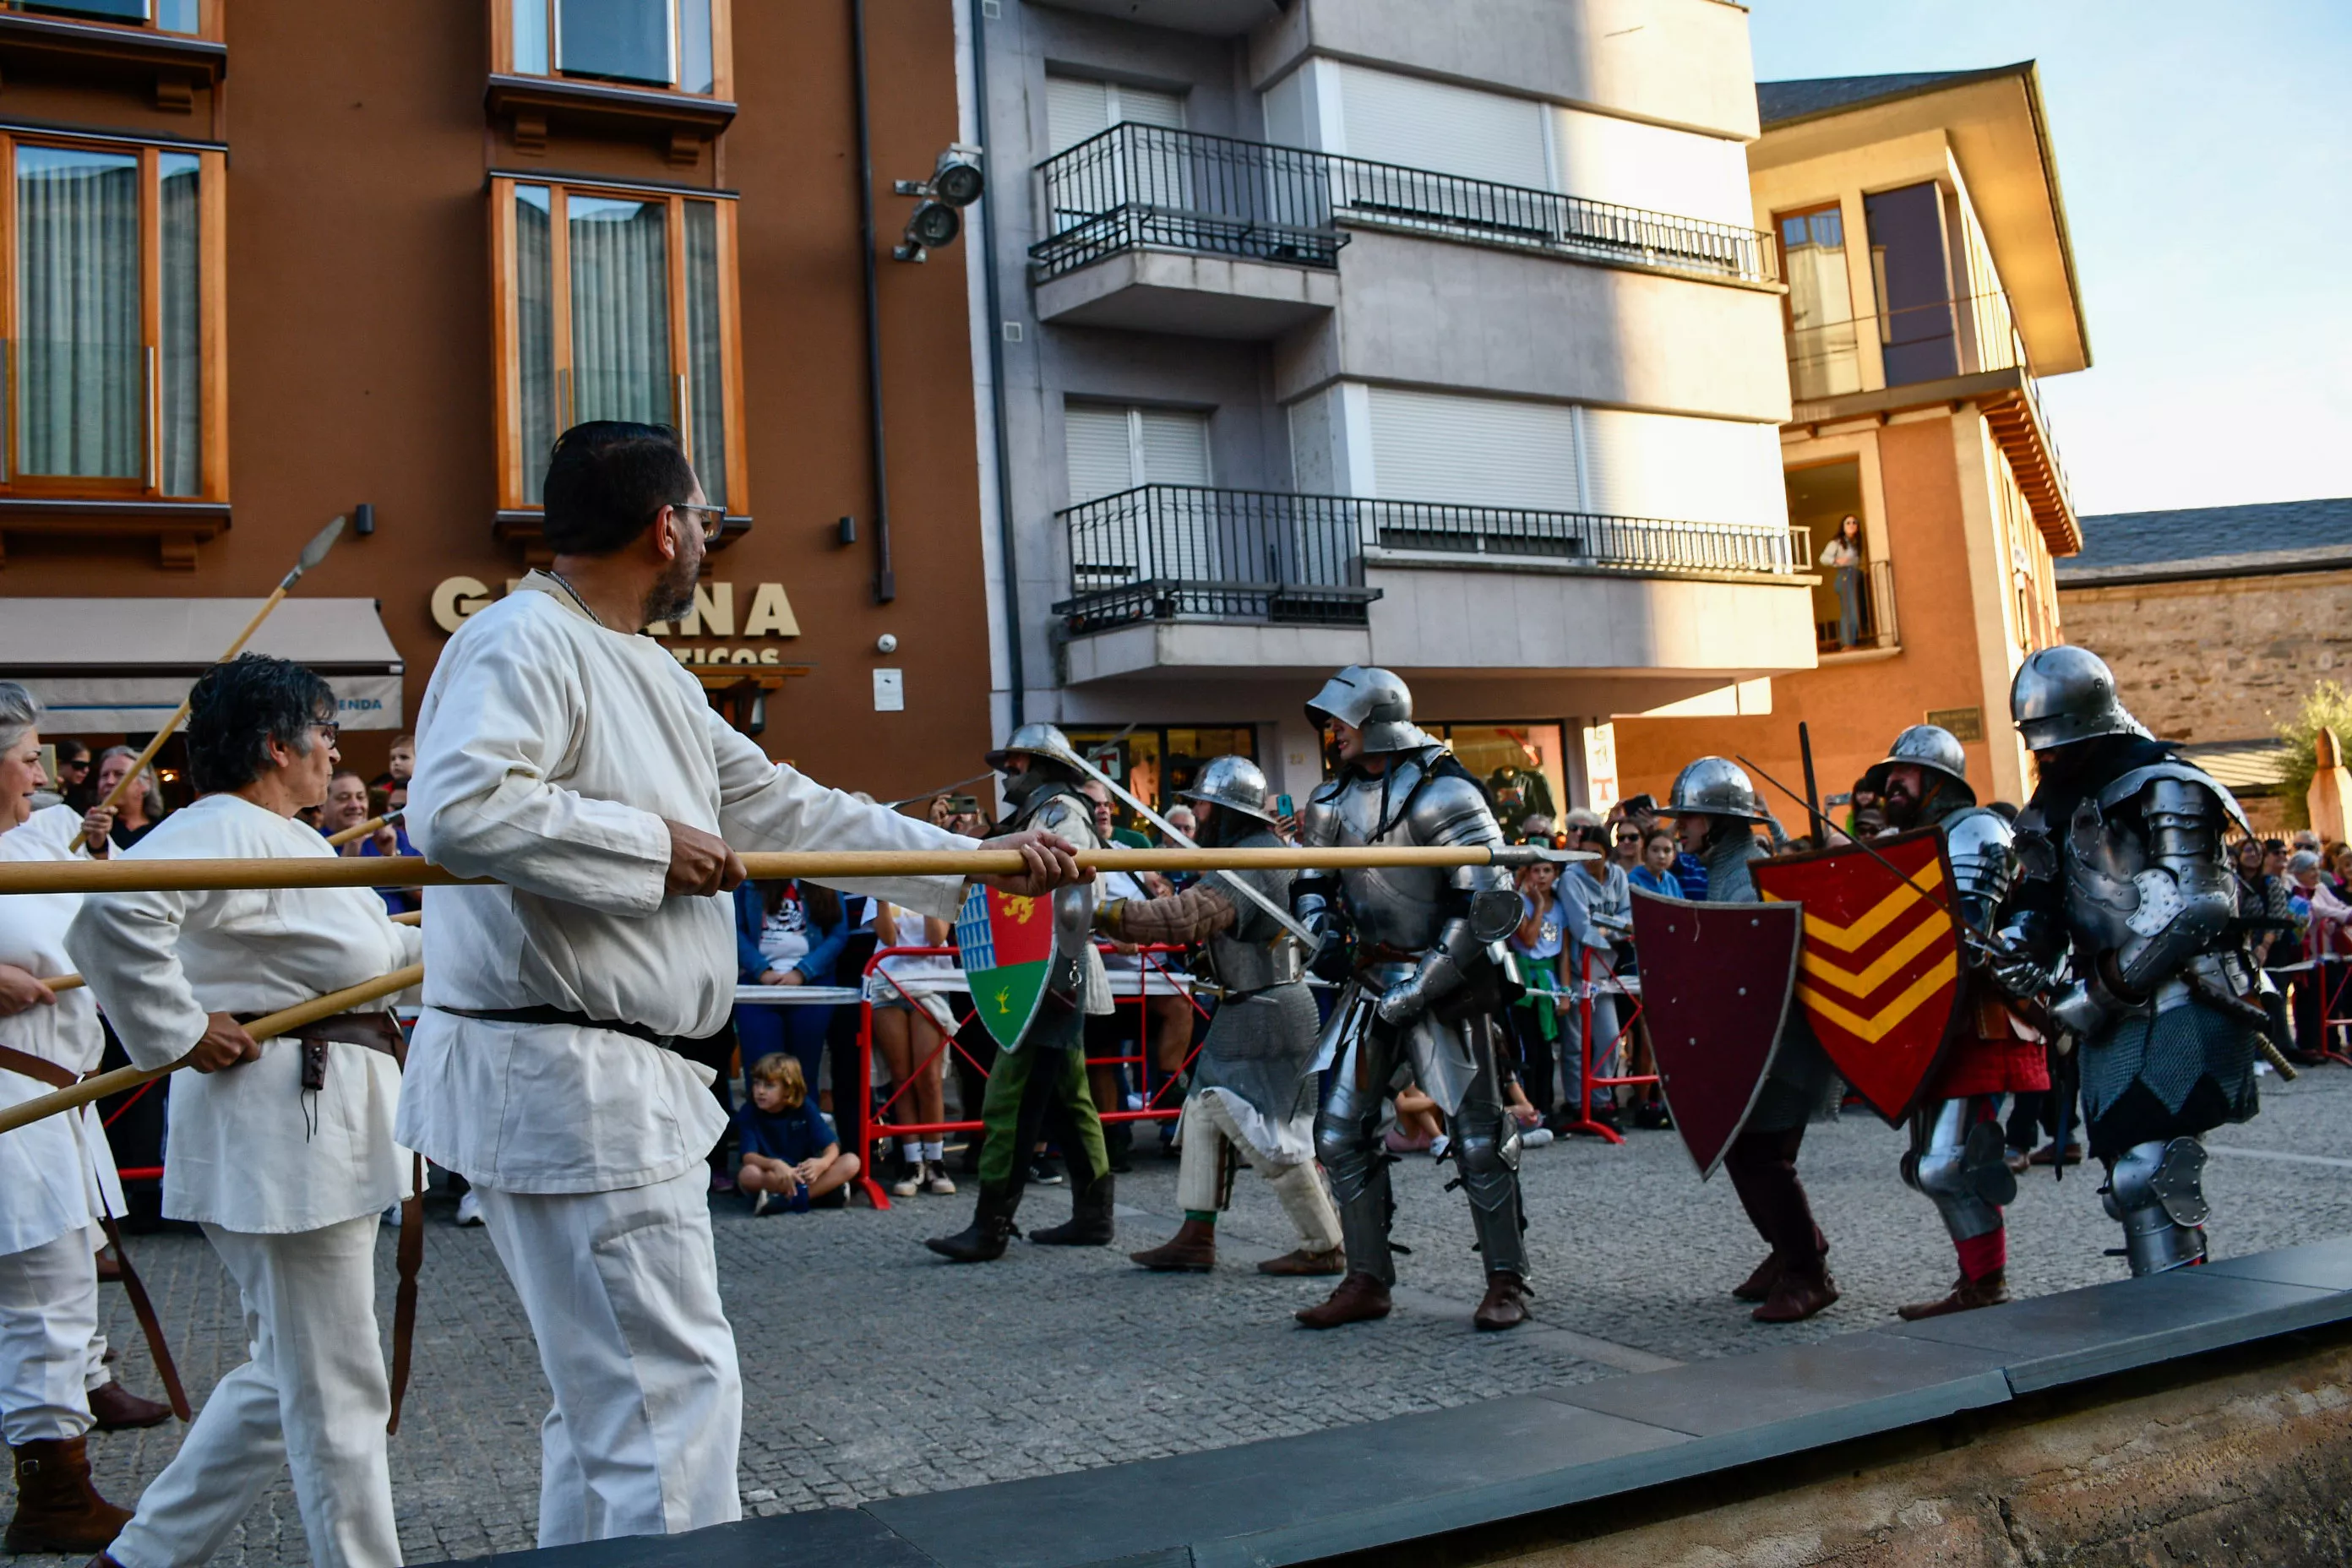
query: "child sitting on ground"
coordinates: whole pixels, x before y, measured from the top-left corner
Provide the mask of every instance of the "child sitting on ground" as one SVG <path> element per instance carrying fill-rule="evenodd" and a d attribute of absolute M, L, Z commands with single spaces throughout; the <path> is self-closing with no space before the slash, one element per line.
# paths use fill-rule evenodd
<path fill-rule="evenodd" d="M 812 1206 L 840 1207 L 847 1205 L 846 1184 L 860 1170 L 858 1156 L 843 1152 L 828 1120 L 810 1103 L 800 1061 L 787 1053 L 776 1052 L 761 1057 L 748 1072 L 750 1101 L 735 1113 L 741 1161 L 736 1185 L 751 1197 L 754 1216 L 776 1208 L 803 1212 Z"/>

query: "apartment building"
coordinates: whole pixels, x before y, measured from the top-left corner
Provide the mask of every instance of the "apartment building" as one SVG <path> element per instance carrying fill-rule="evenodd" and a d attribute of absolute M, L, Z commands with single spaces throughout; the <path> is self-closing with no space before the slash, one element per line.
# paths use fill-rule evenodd
<path fill-rule="evenodd" d="M 0 0 L 0 331 L 8 353 L 0 472 L 0 674 L 31 681 L 56 709 L 48 731 L 101 741 L 152 730 L 331 515 L 357 525 L 254 644 L 316 665 L 338 685 L 349 754 L 372 772 L 414 708 L 448 632 L 540 558 L 540 482 L 553 434 L 575 419 L 620 416 L 677 425 L 726 521 L 694 616 L 655 629 L 736 724 L 824 776 L 897 795 L 966 773 L 989 742 L 969 329 L 961 268 L 892 263 L 897 178 L 923 178 L 959 133 L 955 12 L 934 0 L 419 0 L 395 6 L 258 0 Z M 878 265 L 867 294 L 860 142 L 870 139 Z M 895 507 L 895 538 L 883 528 L 877 474 Z"/>
<path fill-rule="evenodd" d="M 1747 754 L 1793 784 L 1801 721 L 1809 727 L 1823 792 L 1836 797 L 1910 723 L 1937 722 L 1965 742 L 1979 795 L 2021 802 L 2031 790 L 2031 767 L 2007 718 L 2008 682 L 2027 652 L 2063 640 L 2053 560 L 2078 552 L 2084 539 L 2037 384 L 2090 364 L 2087 330 L 2036 68 L 2029 62 L 1989 69 L 1759 83 L 1761 136 L 1748 151 L 1755 225 L 1770 232 L 1789 289 L 1781 303 L 1791 413 L 1779 441 L 1791 530 L 1820 579 L 1811 590 L 1818 668 L 1773 680 L 1768 704 L 1631 719 L 1617 727 L 1621 763 L 1633 788 L 1662 788 L 1694 754 Z M 1858 520 L 1861 558 L 1843 583 L 1821 556 L 1845 517 Z"/>
<path fill-rule="evenodd" d="M 1744 7 L 1699 0 L 972 0 L 970 120 L 992 177 L 987 253 L 974 257 L 997 718 L 1056 721 L 1144 795 L 1166 798 L 1206 756 L 1244 751 L 1294 796 L 1320 778 L 1321 750 L 1300 709 L 1328 670 L 1356 661 L 1391 666 L 1413 683 L 1421 716 L 1518 810 L 1615 798 L 1611 716 L 1736 694 L 1815 659 L 1812 568 L 1791 550 L 1780 434 L 1790 416 L 1779 243 L 1752 216 L 1746 153 L 1759 132 Z"/>

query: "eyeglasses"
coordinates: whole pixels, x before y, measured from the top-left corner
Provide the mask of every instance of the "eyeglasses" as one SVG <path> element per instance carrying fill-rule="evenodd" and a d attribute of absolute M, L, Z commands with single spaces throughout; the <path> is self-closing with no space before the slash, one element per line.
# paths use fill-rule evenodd
<path fill-rule="evenodd" d="M 681 502 L 673 504 L 671 510 L 676 512 L 691 515 L 700 528 L 703 538 L 707 540 L 716 537 L 723 526 L 725 513 L 724 507 Z"/>
<path fill-rule="evenodd" d="M 333 744 L 339 740 L 340 729 L 339 723 L 335 721 L 315 721 L 311 728 L 318 731 L 330 745 Z"/>

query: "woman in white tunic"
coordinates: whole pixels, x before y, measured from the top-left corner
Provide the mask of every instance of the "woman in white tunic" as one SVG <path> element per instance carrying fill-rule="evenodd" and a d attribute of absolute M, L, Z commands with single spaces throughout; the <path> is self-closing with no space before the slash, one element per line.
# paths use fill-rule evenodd
<path fill-rule="evenodd" d="M 91 894 L 67 942 L 133 1062 L 151 1068 L 190 1058 L 171 1092 L 163 1212 L 199 1223 L 240 1290 L 253 1359 L 226 1375 L 106 1556 L 121 1568 L 185 1568 L 210 1559 L 282 1468 L 289 1468 L 313 1565 L 374 1568 L 399 1563 L 385 1447 L 391 1397 L 375 1321 L 374 1252 L 380 1214 L 407 1193 L 411 1161 L 392 1140 L 400 1084 L 390 998 L 258 1044 L 239 1022 L 386 974 L 416 960 L 418 932 L 391 924 L 381 899 L 368 889 Z M 194 688 L 187 734 L 191 773 L 203 798 L 166 819 L 122 858 L 333 858 L 334 851 L 293 813 L 323 801 L 336 758 L 333 692 L 315 673 L 281 660 L 249 656 L 209 670 Z"/>
<path fill-rule="evenodd" d="M 672 430 L 646 425 L 591 421 L 559 440 L 544 483 L 543 531 L 556 560 L 463 624 L 441 655 L 422 705 L 407 822 L 419 852 L 455 872 L 498 882 L 427 891 L 427 979 L 399 1122 L 402 1139 L 478 1189 L 491 1238 L 533 1327 L 553 1401 L 541 1426 L 541 1546 L 689 1530 L 738 1519 L 741 1384 L 732 1331 L 719 1302 L 703 1162 L 726 1126 L 702 1072 L 666 1045 L 714 1034 L 728 1019 L 737 973 L 730 905 L 711 896 L 741 883 L 745 869 L 731 849 L 971 849 L 974 842 L 821 785 L 776 763 L 713 712 L 695 678 L 640 628 L 689 609 L 707 537 L 717 520 Z M 961 879 L 901 877 L 835 884 L 945 921 L 958 911 Z M 1021 849 L 1029 873 L 996 884 L 1039 895 L 1079 875 L 1066 841 L 1027 833 L 993 846 Z"/>
<path fill-rule="evenodd" d="M 5 1533 L 9 1552 L 93 1552 L 104 1547 L 130 1515 L 97 1495 L 89 1481 L 84 1439 L 92 1426 L 151 1426 L 169 1417 L 169 1408 L 122 1391 L 104 1368 L 94 1253 L 103 1243 L 99 1216 L 121 1211 L 121 1194 L 101 1126 L 88 1109 L 0 1136 L 0 1428 L 14 1458 L 18 1503 Z M 0 1106 L 36 1098 L 97 1068 L 104 1046 L 95 1005 L 86 989 L 53 993 L 39 980 L 71 971 L 63 939 L 80 900 L 74 894 L 0 898 Z M 67 847 L 84 819 L 62 805 L 34 813 L 32 795 L 42 784 L 37 701 L 16 682 L 0 682 L 0 860 L 86 858 Z M 93 843 L 104 853 L 106 819 L 92 812 Z"/>

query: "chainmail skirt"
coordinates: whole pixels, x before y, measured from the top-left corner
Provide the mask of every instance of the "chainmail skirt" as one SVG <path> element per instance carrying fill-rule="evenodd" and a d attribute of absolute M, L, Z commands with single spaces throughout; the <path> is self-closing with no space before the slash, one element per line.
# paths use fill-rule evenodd
<path fill-rule="evenodd" d="M 2082 1046 L 2081 1089 L 2090 1153 L 2096 1158 L 2112 1158 L 2137 1143 L 2202 1133 L 2217 1126 L 2248 1121 L 2259 1110 L 2257 1027 L 2201 1003 L 2193 1001 L 2153 1016 L 2125 1016 Z"/>

